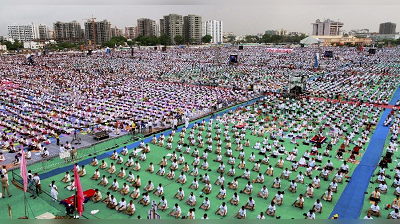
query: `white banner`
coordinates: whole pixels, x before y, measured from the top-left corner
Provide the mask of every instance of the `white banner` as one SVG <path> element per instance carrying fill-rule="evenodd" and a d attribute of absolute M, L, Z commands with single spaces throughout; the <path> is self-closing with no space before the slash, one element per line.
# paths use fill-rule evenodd
<path fill-rule="evenodd" d="M 267 48 L 268 53 L 269 52 L 276 53 L 292 53 L 293 49 L 276 48 L 275 48 Z"/>

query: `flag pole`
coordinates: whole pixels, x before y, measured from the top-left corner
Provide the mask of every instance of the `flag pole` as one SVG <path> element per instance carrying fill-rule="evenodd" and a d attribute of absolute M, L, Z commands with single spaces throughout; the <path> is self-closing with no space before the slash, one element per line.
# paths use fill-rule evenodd
<path fill-rule="evenodd" d="M 25 213 L 25 217 L 27 218 L 27 213 L 26 200 L 26 193 L 24 190 L 24 203 L 25 211 L 24 209 Z"/>
<path fill-rule="evenodd" d="M 74 212 L 74 219 L 76 219 L 77 213 L 76 213 L 78 208 L 77 207 L 77 190 L 75 190 L 74 201 L 74 209 L 75 207 Z"/>

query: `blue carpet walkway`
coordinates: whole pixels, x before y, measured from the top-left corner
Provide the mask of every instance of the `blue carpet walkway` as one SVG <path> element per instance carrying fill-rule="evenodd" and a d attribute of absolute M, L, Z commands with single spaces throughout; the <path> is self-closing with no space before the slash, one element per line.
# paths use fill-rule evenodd
<path fill-rule="evenodd" d="M 384 147 L 387 136 L 389 132 L 389 128 L 382 125 L 392 109 L 385 109 L 382 115 L 368 147 L 360 163 L 355 170 L 350 181 L 346 187 L 330 216 L 331 218 L 334 214 L 338 214 L 340 219 L 358 219 L 361 213 L 365 196 L 364 192 L 368 189 L 370 179 L 380 160 Z M 389 104 L 393 106 L 400 97 L 400 87 L 398 87 L 392 99 Z"/>
<path fill-rule="evenodd" d="M 67 166 L 55 169 L 45 173 L 39 174 L 39 176 L 42 180 L 65 172 L 70 170 L 73 169 L 73 164 Z M 255 99 L 245 103 L 243 103 L 232 108 L 231 109 L 215 113 L 215 116 L 222 115 L 229 112 L 229 110 L 233 110 L 233 112 L 237 108 L 241 106 L 245 106 L 253 103 L 260 99 L 264 98 L 262 97 Z M 106 158 L 111 156 L 113 152 L 113 150 L 104 153 L 100 155 L 96 155 L 96 158 L 100 161 Z M 86 165 L 92 162 L 92 158 L 88 158 L 79 162 L 78 163 L 79 166 Z M 133 143 L 127 146 L 128 150 L 130 150 L 139 146 L 141 140 L 138 141 Z M 143 138 L 144 143 L 149 143 L 151 140 L 153 136 L 150 136 L 144 139 Z M 164 132 L 161 132 L 165 135 L 163 136 L 168 136 L 172 131 L 172 129 L 171 129 Z M 188 129 L 192 127 L 193 127 L 195 122 L 191 122 L 189 125 Z M 121 148 L 115 150 L 118 152 L 118 153 L 122 151 L 123 147 L 119 147 Z M 207 116 L 209 117 L 203 119 L 207 122 L 208 121 L 209 121 L 211 116 Z M 182 130 L 183 126 L 182 126 L 175 132 L 178 132 Z M 162 134 L 160 133 L 156 135 L 157 138 Z"/>

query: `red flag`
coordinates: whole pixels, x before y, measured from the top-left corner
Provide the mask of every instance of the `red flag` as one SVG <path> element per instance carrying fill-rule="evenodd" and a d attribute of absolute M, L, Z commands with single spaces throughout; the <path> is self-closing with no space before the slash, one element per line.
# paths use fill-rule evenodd
<path fill-rule="evenodd" d="M 27 169 L 25 155 L 24 150 L 22 144 L 21 146 L 21 155 L 20 170 L 20 174 L 23 180 L 24 188 L 24 192 L 28 191 L 27 190 L 27 184 L 28 186 L 27 179 Z"/>
<path fill-rule="evenodd" d="M 77 199 L 76 201 L 79 214 L 81 217 L 83 210 L 84 196 L 81 184 L 78 173 L 77 168 L 75 165 L 74 170 L 75 186 L 77 190 L 77 196 L 76 194 Z"/>

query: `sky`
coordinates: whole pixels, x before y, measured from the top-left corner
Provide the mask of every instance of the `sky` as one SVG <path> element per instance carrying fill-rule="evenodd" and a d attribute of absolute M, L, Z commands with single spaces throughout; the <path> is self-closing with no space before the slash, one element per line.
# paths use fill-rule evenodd
<path fill-rule="evenodd" d="M 375 33 L 379 30 L 379 24 L 383 22 L 393 22 L 398 24 L 397 32 L 400 30 L 400 5 L 315 5 L 311 4 L 297 5 L 257 4 L 253 5 L 254 1 L 250 0 L 251 5 L 230 4 L 220 4 L 212 5 L 206 0 L 207 5 L 156 5 L 153 1 L 147 0 L 153 5 L 135 5 L 128 3 L 121 5 L 112 5 L 108 4 L 98 5 L 85 5 L 81 2 L 74 5 L 2 5 L 0 9 L 0 35 L 7 35 L 7 26 L 14 24 L 27 24 L 32 22 L 36 24 L 45 24 L 53 31 L 53 23 L 57 21 L 68 22 L 75 20 L 83 24 L 85 18 L 91 18 L 92 14 L 98 20 L 108 19 L 114 27 L 123 28 L 127 26 L 136 25 L 137 18 L 149 18 L 157 21 L 165 15 L 172 13 L 184 15 L 193 14 L 202 16 L 202 20 L 222 20 L 224 24 L 224 32 L 233 32 L 237 35 L 241 35 L 263 33 L 267 30 L 283 29 L 311 34 L 312 30 L 312 24 L 317 19 L 330 19 L 344 23 L 343 30 L 347 31 L 366 28 Z M 45 0 L 36 0 L 39 4 Z M 68 3 L 76 3 L 71 0 Z M 120 4 L 118 0 L 113 1 Z"/>

